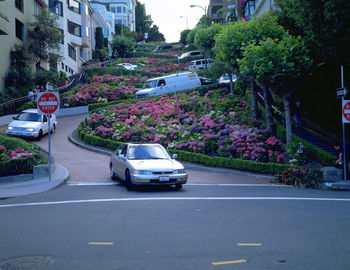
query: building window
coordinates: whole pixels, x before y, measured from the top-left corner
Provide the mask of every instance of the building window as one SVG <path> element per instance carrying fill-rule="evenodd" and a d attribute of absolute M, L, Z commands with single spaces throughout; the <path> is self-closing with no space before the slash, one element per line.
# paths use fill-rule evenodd
<path fill-rule="evenodd" d="M 24 33 L 24 24 L 18 20 L 16 19 L 15 18 L 16 32 L 16 37 L 21 40 L 23 41 Z"/>
<path fill-rule="evenodd" d="M 75 62 L 76 60 L 76 51 L 74 47 L 72 45 L 68 44 L 68 53 L 69 57 L 73 59 Z"/>
<path fill-rule="evenodd" d="M 123 13 L 126 13 L 126 7 L 123 7 Z"/>
<path fill-rule="evenodd" d="M 114 7 L 112 7 L 111 10 L 112 13 L 116 13 L 116 8 Z"/>
<path fill-rule="evenodd" d="M 121 19 L 117 19 L 116 22 L 118 24 L 122 24 L 122 20 Z"/>
<path fill-rule="evenodd" d="M 65 66 L 63 62 L 61 64 L 61 69 L 64 70 L 65 68 Z"/>
<path fill-rule="evenodd" d="M 72 22 L 68 20 L 68 31 L 69 33 L 79 37 L 81 37 L 81 26 Z"/>
<path fill-rule="evenodd" d="M 80 14 L 81 13 L 80 6 L 80 2 L 79 2 L 75 0 L 67 0 L 67 4 L 69 9 L 76 13 Z"/>
<path fill-rule="evenodd" d="M 63 3 L 59 1 L 55 0 L 50 0 L 49 3 L 49 9 L 51 12 L 51 13 L 61 16 L 63 16 Z"/>
<path fill-rule="evenodd" d="M 41 4 L 37 1 L 34 1 L 34 15 L 36 16 L 40 14 L 41 14 L 43 8 Z"/>
<path fill-rule="evenodd" d="M 121 7 L 117 7 L 117 13 L 121 13 Z"/>
<path fill-rule="evenodd" d="M 59 29 L 61 36 L 61 44 L 64 44 L 64 30 L 60 29 Z"/>
<path fill-rule="evenodd" d="M 23 0 L 15 0 L 15 7 L 22 12 L 23 12 Z"/>

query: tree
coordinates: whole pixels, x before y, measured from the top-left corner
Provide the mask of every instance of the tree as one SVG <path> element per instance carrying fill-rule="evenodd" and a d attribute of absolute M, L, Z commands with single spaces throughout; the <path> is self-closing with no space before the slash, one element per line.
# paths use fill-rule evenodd
<path fill-rule="evenodd" d="M 212 50 L 215 44 L 215 36 L 222 30 L 223 26 L 219 24 L 214 24 L 207 28 L 199 29 L 196 33 L 194 39 L 194 45 L 199 49 L 204 52 L 206 56 L 214 57 L 214 52 L 212 52 Z"/>
<path fill-rule="evenodd" d="M 118 55 L 116 56 L 125 58 L 127 54 L 131 54 L 131 53 L 135 46 L 135 42 L 125 37 L 119 36 L 115 36 L 115 37 L 111 44 L 113 52 L 113 55 Z"/>
<path fill-rule="evenodd" d="M 136 30 L 138 33 L 146 33 L 151 27 L 153 23 L 153 22 L 150 15 L 147 15 L 146 12 L 145 5 L 140 3 L 138 0 L 136 0 L 135 15 L 136 20 L 135 24 Z"/>
<path fill-rule="evenodd" d="M 313 0 L 276 0 L 276 5 L 278 8 L 275 12 L 281 25 L 288 29 L 292 35 L 301 35 L 305 41 L 305 43 L 314 59 L 317 63 L 331 62 L 339 64 L 350 64 L 350 54 L 349 50 L 350 46 L 350 1 L 346 0 L 329 0 L 325 1 Z"/>
<path fill-rule="evenodd" d="M 104 45 L 104 40 L 103 29 L 101 27 L 97 27 L 95 31 L 95 45 L 96 43 L 95 48 L 96 50 L 101 49 L 103 49 Z"/>
<path fill-rule="evenodd" d="M 115 23 L 115 35 L 119 35 L 124 36 L 130 39 L 134 39 L 136 42 L 136 32 L 134 31 L 130 31 L 130 29 L 126 26 L 122 24 L 117 23 L 116 25 Z"/>
<path fill-rule="evenodd" d="M 180 42 L 181 44 L 186 45 L 187 43 L 187 41 L 186 40 L 188 35 L 191 30 L 190 29 L 186 29 L 182 31 L 181 30 L 180 38 Z"/>
<path fill-rule="evenodd" d="M 196 32 L 199 31 L 199 28 L 195 28 L 191 30 L 188 34 L 186 40 L 187 43 L 191 45 L 194 45 L 194 40 Z"/>
<path fill-rule="evenodd" d="M 225 26 L 221 32 L 214 38 L 216 39 L 214 50 L 215 51 L 217 60 L 225 63 L 231 75 L 234 71 L 237 75 L 239 71 L 238 60 L 243 58 L 242 54 L 246 46 L 250 44 L 256 44 L 260 41 L 268 37 L 275 38 L 279 38 L 285 34 L 285 29 L 277 23 L 277 17 L 272 17 L 267 14 L 258 18 L 254 18 L 248 22 L 242 21 Z M 273 131 L 272 108 L 271 109 L 269 90 L 270 89 L 264 88 L 265 97 L 266 119 L 267 127 L 271 132 Z M 257 91 L 255 83 L 251 81 L 252 105 L 252 114 L 254 118 L 258 117 L 257 95 Z M 233 93 L 232 79 L 230 85 L 231 93 Z M 248 79 L 253 80 L 252 76 Z"/>
<path fill-rule="evenodd" d="M 36 17 L 36 21 L 30 24 L 28 31 L 28 52 L 32 55 L 34 60 L 36 64 L 37 69 L 39 71 L 41 62 L 56 62 L 59 58 L 59 53 L 60 43 L 62 39 L 62 36 L 57 23 L 57 15 L 52 15 L 48 10 L 43 9 L 41 13 L 35 16 Z"/>
<path fill-rule="evenodd" d="M 162 42 L 165 41 L 165 38 L 163 34 L 159 32 L 159 29 L 157 25 L 154 25 L 149 29 L 148 34 L 148 39 L 146 40 L 151 41 L 158 41 Z"/>
<path fill-rule="evenodd" d="M 208 27 L 212 24 L 212 20 L 210 16 L 204 15 L 199 19 L 199 20 L 197 24 L 197 27 L 204 28 Z"/>
<path fill-rule="evenodd" d="M 238 61 L 241 71 L 253 75 L 258 83 L 263 86 L 269 86 L 273 91 L 276 94 L 282 98 L 284 106 L 286 131 L 286 140 L 287 144 L 292 142 L 292 132 L 290 106 L 290 97 L 293 92 L 293 90 L 304 75 L 309 72 L 312 62 L 308 55 L 308 52 L 300 36 L 296 38 L 286 33 L 281 40 L 277 39 L 268 38 L 259 42 L 259 44 L 251 44 L 246 47 L 243 53 L 244 58 Z"/>

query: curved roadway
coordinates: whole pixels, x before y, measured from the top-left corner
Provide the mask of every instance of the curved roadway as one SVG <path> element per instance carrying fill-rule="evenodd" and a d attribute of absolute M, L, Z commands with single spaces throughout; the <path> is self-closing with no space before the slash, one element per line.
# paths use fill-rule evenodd
<path fill-rule="evenodd" d="M 80 115 L 70 116 L 58 119 L 58 125 L 56 131 L 51 137 L 51 147 L 52 155 L 57 163 L 62 165 L 68 169 L 70 173 L 70 181 L 112 182 L 109 177 L 109 171 L 108 167 L 109 161 L 109 156 L 83 149 L 70 142 L 68 136 L 74 131 L 81 121 L 88 117 L 88 113 Z M 264 184 L 268 183 L 268 179 L 259 177 L 244 175 L 240 175 L 233 172 L 227 173 L 208 171 L 188 169 L 187 170 L 189 177 L 188 183 L 199 183 L 238 184 Z M 47 150 L 48 148 L 48 136 L 46 135 L 39 141 L 33 141 L 38 145 Z"/>

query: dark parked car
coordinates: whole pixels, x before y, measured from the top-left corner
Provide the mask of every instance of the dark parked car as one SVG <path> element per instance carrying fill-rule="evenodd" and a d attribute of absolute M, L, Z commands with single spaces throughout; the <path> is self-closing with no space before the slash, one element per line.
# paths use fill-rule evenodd
<path fill-rule="evenodd" d="M 210 79 L 206 78 L 204 78 L 200 77 L 201 85 L 207 85 L 215 83 L 215 80 Z"/>

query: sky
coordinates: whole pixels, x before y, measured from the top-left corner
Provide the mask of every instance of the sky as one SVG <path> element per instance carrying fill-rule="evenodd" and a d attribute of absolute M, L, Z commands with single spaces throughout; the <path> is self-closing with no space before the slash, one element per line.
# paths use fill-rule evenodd
<path fill-rule="evenodd" d="M 186 29 L 188 24 L 188 29 L 193 29 L 205 12 L 202 8 L 207 8 L 209 4 L 209 0 L 139 0 L 140 3 L 145 4 L 146 11 L 147 15 L 151 15 L 153 22 L 159 27 L 159 31 L 164 35 L 167 42 L 178 42 L 180 38 L 181 31 Z M 202 7 L 195 7 L 191 8 L 190 5 L 197 5 Z"/>

